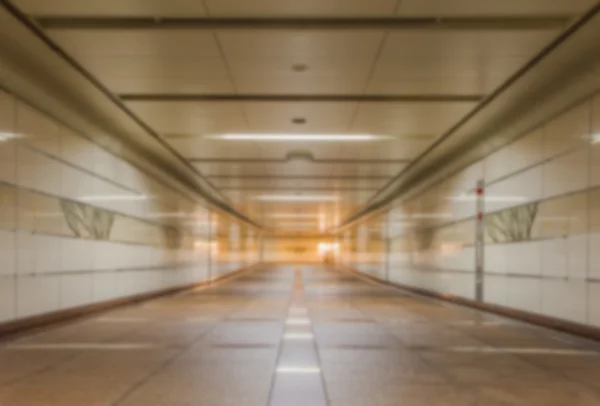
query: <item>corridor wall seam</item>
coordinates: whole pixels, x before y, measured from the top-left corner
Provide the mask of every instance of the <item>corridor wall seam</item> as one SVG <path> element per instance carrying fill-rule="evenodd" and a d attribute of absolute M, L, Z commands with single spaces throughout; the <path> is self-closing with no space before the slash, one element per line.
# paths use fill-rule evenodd
<path fill-rule="evenodd" d="M 396 202 L 388 214 L 390 247 L 386 260 L 389 264 L 389 281 L 470 299 L 474 298 L 474 244 L 476 207 L 475 186 L 478 179 L 485 181 L 485 302 L 593 326 L 600 327 L 600 160 L 600 97 L 594 95 L 542 123 L 508 144 L 404 201 Z"/>

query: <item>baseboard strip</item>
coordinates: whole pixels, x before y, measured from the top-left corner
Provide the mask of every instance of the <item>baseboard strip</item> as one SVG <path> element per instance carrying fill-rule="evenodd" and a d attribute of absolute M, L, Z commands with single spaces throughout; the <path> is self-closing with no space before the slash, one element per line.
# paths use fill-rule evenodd
<path fill-rule="evenodd" d="M 349 273 L 369 282 L 392 287 L 405 291 L 472 308 L 540 326 L 589 339 L 600 341 L 600 329 L 582 324 L 539 314 L 473 300 L 453 295 L 446 294 L 393 282 L 386 281 L 373 276 L 364 274 L 352 269 L 336 267 L 331 267 L 337 271 Z"/>
<path fill-rule="evenodd" d="M 75 307 L 20 319 L 4 323 L 0 323 L 0 339 L 13 338 L 18 335 L 29 333 L 35 330 L 87 317 L 91 315 L 134 304 L 176 294 L 181 292 L 204 288 L 217 284 L 226 282 L 254 269 L 264 264 L 257 264 L 213 279 L 179 287 L 172 288 L 109 300 L 82 306 Z"/>

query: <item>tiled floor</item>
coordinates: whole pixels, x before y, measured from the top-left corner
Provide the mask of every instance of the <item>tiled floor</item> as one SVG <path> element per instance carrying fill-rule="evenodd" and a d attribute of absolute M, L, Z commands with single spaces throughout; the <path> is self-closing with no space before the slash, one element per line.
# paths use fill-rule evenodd
<path fill-rule="evenodd" d="M 223 285 L 130 307 L 0 344 L 0 406 L 8 406 L 322 406 L 517 406 L 600 406 L 600 348 L 598 344 L 486 314 L 411 295 L 317 267 L 281 266 L 254 272 Z"/>

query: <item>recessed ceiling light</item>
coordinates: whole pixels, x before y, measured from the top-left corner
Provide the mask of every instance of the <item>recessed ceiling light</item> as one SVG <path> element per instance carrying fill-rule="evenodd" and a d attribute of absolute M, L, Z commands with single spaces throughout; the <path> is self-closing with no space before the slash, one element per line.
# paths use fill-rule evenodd
<path fill-rule="evenodd" d="M 232 134 L 227 134 L 207 136 L 206 138 L 233 141 L 289 141 L 296 142 L 307 141 L 318 142 L 322 141 L 335 142 L 361 142 L 388 139 L 393 137 L 368 134 L 287 134 L 283 133 L 279 134 L 264 134 L 242 133 L 230 133 Z"/>
<path fill-rule="evenodd" d="M 302 117 L 296 117 L 291 120 L 293 124 L 300 125 L 306 124 L 307 121 L 306 118 Z"/>
<path fill-rule="evenodd" d="M 304 72 L 308 70 L 310 68 L 305 64 L 297 63 L 299 64 L 296 64 L 292 65 L 292 69 L 296 72 Z"/>

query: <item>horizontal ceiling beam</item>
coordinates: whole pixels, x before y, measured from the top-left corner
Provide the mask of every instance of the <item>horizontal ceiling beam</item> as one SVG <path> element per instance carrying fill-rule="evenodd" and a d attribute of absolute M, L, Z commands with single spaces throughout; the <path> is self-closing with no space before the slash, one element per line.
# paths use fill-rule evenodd
<path fill-rule="evenodd" d="M 368 191 L 372 192 L 380 189 L 377 187 L 310 187 L 221 187 L 220 190 L 225 192 L 226 191 L 255 191 L 259 192 L 268 191 L 309 191 L 313 192 L 317 191 L 322 192 L 341 192 Z"/>
<path fill-rule="evenodd" d="M 234 164 L 279 164 L 293 162 L 288 159 L 272 159 L 250 158 L 187 158 L 188 161 L 193 164 L 221 163 Z M 392 160 L 362 159 L 314 159 L 312 160 L 300 161 L 303 162 L 318 164 L 353 164 L 351 165 L 364 164 L 374 165 L 381 164 L 407 164 L 412 161 L 406 159 Z"/>
<path fill-rule="evenodd" d="M 254 29 L 267 30 L 535 30 L 546 29 L 564 29 L 572 19 L 571 15 L 540 15 L 536 16 L 499 16 L 495 17 L 485 16 L 461 17 L 422 17 L 322 18 L 273 18 L 251 17 L 220 18 L 216 17 L 185 17 L 181 18 L 165 17 L 107 17 L 73 16 L 33 16 L 37 23 L 45 29 L 94 30 L 186 29 L 205 30 L 250 30 Z"/>
<path fill-rule="evenodd" d="M 118 95 L 122 100 L 128 102 L 406 102 L 417 103 L 440 102 L 479 102 L 486 96 L 478 94 L 406 94 L 402 95 L 352 94 L 160 94 L 124 94 Z"/>
<path fill-rule="evenodd" d="M 238 175 L 240 176 L 232 175 L 207 175 L 206 177 L 211 179 L 248 180 L 350 180 L 354 181 L 365 180 L 387 180 L 391 178 L 391 176 L 359 176 L 361 175 L 353 176 L 323 176 L 281 175 L 275 174 L 273 175 Z"/>

